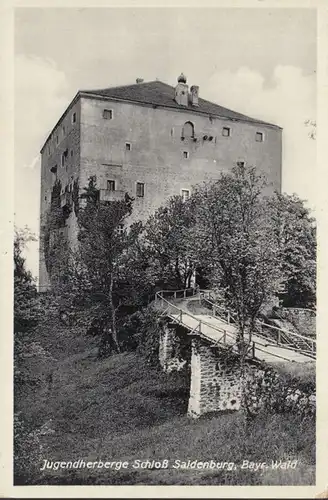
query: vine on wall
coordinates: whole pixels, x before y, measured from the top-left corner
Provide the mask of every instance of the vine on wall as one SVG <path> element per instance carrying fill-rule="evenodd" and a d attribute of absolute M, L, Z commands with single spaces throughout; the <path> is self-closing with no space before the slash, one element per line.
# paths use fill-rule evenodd
<path fill-rule="evenodd" d="M 52 188 L 50 208 L 46 214 L 42 230 L 43 236 L 44 253 L 46 268 L 50 278 L 54 275 L 55 268 L 61 267 L 65 265 L 67 259 L 65 257 L 68 250 L 67 240 L 65 230 L 66 221 L 72 211 L 72 202 L 69 197 L 65 206 L 61 207 L 61 199 L 62 185 L 60 180 L 56 180 Z"/>

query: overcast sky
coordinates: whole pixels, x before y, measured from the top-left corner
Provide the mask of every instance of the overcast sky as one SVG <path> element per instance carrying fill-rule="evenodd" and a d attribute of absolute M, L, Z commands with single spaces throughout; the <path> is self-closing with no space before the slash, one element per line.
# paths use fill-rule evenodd
<path fill-rule="evenodd" d="M 309 139 L 304 120 L 316 120 L 316 11 L 311 9 L 262 9 L 122 8 L 91 9 L 87 8 L 24 8 L 16 10 L 15 21 L 15 208 L 16 224 L 21 227 L 27 224 L 36 234 L 39 229 L 40 148 L 57 120 L 78 90 L 133 83 L 138 76 L 147 80 L 159 79 L 175 87 L 177 75 L 184 71 L 188 78 L 188 83 L 200 85 L 200 96 L 254 117 L 283 126 L 283 190 L 308 200 L 311 207 L 315 209 L 315 142 Z M 31 246 L 28 256 L 28 264 L 34 275 L 37 271 L 37 246 Z"/>

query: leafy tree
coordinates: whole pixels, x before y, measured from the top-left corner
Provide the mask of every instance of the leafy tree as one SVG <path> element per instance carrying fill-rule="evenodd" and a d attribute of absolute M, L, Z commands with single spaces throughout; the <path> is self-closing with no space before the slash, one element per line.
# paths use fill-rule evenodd
<path fill-rule="evenodd" d="M 131 256 L 137 247 L 138 238 L 141 231 L 141 224 L 136 224 L 127 229 L 126 221 L 132 212 L 133 199 L 126 194 L 122 200 L 106 202 L 100 200 L 95 177 L 90 177 L 88 186 L 82 192 L 78 218 L 79 232 L 78 238 L 79 242 L 78 250 L 71 253 L 69 267 L 68 280 L 61 284 L 62 290 L 66 287 L 67 294 L 73 296 L 73 303 L 75 308 L 83 309 L 90 319 L 102 332 L 102 343 L 100 349 L 100 355 L 107 355 L 111 350 L 120 351 L 118 335 L 117 315 L 119 309 L 130 301 L 134 291 L 133 284 L 136 280 L 135 270 L 132 266 L 133 260 Z"/>
<path fill-rule="evenodd" d="M 281 194 L 277 193 L 268 200 L 275 235 L 278 248 L 278 256 L 286 288 L 286 292 L 284 303 L 286 306 L 297 307 L 305 307 L 314 308 L 316 299 L 316 233 L 315 220 L 311 217 L 310 212 L 301 199 L 295 195 Z"/>
<path fill-rule="evenodd" d="M 193 206 L 190 201 L 183 201 L 182 196 L 175 196 L 170 198 L 166 204 L 158 208 L 154 214 L 150 216 L 145 225 L 143 238 L 145 253 L 145 258 L 148 262 L 148 273 L 149 277 L 157 287 L 165 287 L 177 289 L 182 289 L 190 287 L 196 264 L 191 232 L 194 222 L 194 215 Z"/>
<path fill-rule="evenodd" d="M 25 247 L 28 241 L 35 241 L 35 237 L 30 232 L 27 227 L 23 230 L 15 229 L 14 246 L 14 329 L 16 336 L 20 336 L 36 325 L 38 320 L 38 310 L 36 298 L 37 296 L 37 292 L 34 280 L 31 273 L 26 268 L 23 253 Z"/>
<path fill-rule="evenodd" d="M 39 371 L 40 367 L 53 360 L 50 354 L 41 346 L 40 342 L 36 341 L 35 330 L 45 310 L 45 304 L 37 293 L 35 281 L 31 273 L 26 267 L 26 262 L 24 256 L 24 250 L 29 241 L 35 241 L 35 237 L 30 232 L 27 227 L 22 230 L 15 229 L 13 259 L 14 257 L 14 381 L 15 387 L 14 410 L 14 465 L 15 481 L 27 482 L 35 468 L 35 460 L 39 460 L 43 451 L 40 437 L 44 430 L 31 429 L 31 423 L 25 422 L 24 415 L 18 410 L 21 394 L 25 395 L 27 390 L 42 382 L 42 376 Z"/>
<path fill-rule="evenodd" d="M 238 329 L 238 343 L 248 348 L 255 321 L 263 304 L 277 291 L 280 275 L 279 271 L 277 245 L 274 236 L 267 206 L 263 200 L 263 189 L 265 185 L 265 180 L 262 175 L 257 174 L 255 168 L 236 165 L 230 174 L 223 174 L 217 182 L 206 184 L 195 191 L 194 198 L 197 210 L 194 240 L 198 244 L 199 260 L 206 262 L 211 274 L 210 279 L 213 286 L 218 288 L 222 291 L 225 303 L 228 308 L 235 312 Z"/>

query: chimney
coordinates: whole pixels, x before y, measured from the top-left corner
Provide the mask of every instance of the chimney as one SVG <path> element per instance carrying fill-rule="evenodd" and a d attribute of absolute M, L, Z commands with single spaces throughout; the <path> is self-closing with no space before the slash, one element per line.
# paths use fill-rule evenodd
<path fill-rule="evenodd" d="M 182 73 L 181 74 L 177 79 L 178 83 L 175 89 L 175 100 L 179 105 L 183 106 L 188 107 L 188 89 L 187 80 L 186 76 Z"/>
<path fill-rule="evenodd" d="M 199 86 L 192 85 L 190 89 L 191 93 L 190 98 L 191 96 L 191 102 L 192 106 L 199 106 L 198 100 L 199 96 Z"/>
<path fill-rule="evenodd" d="M 145 82 L 143 81 L 145 80 L 141 78 L 137 78 L 136 81 L 137 84 Z"/>

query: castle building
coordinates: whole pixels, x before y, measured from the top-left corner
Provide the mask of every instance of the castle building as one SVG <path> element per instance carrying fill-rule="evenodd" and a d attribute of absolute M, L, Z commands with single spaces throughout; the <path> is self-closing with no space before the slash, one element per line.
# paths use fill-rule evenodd
<path fill-rule="evenodd" d="M 221 172 L 228 172 L 238 161 L 254 166 L 266 174 L 272 190 L 281 190 L 282 130 L 279 126 L 254 119 L 198 97 L 200 88 L 194 84 L 189 88 L 185 75 L 181 74 L 175 88 L 160 81 L 145 82 L 138 78 L 136 84 L 96 90 L 79 91 L 52 130 L 41 150 L 41 212 L 39 284 L 42 291 L 50 284 L 45 262 L 42 228 L 45 215 L 49 211 L 54 183 L 61 184 L 61 205 L 63 210 L 71 197 L 74 183 L 78 183 L 79 192 L 87 186 L 90 175 L 95 175 L 102 200 L 118 200 L 127 192 L 135 199 L 131 220 L 144 220 L 171 196 L 179 194 L 185 199 L 189 197 L 194 185 L 219 178 Z M 73 209 L 65 223 L 65 230 L 69 241 L 73 241 L 77 233 L 76 216 Z"/>

